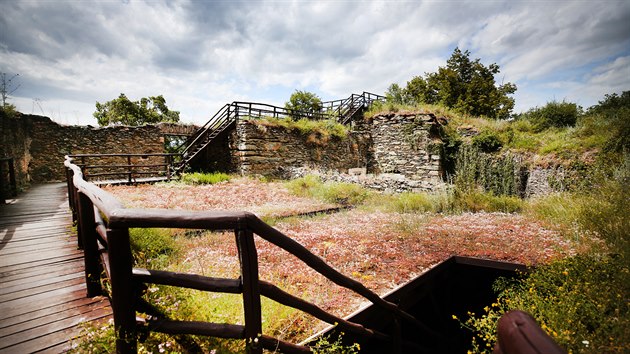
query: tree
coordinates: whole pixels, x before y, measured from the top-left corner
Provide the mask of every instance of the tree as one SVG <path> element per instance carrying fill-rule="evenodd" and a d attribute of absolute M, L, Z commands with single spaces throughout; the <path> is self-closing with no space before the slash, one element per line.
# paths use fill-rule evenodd
<path fill-rule="evenodd" d="M 516 85 L 508 83 L 497 86 L 494 78 L 499 72 L 499 66 L 493 63 L 487 67 L 482 64 L 479 59 L 471 60 L 469 51 L 462 51 L 457 47 L 447 62 L 446 67 L 439 67 L 436 73 L 425 73 L 424 77 L 418 75 L 408 82 L 402 95 L 403 101 L 407 101 L 413 104 L 421 103 L 440 104 L 474 116 L 484 116 L 500 119 L 508 118 L 514 106 L 514 99 L 508 96 L 516 91 Z"/>
<path fill-rule="evenodd" d="M 321 112 L 323 105 L 321 99 L 315 94 L 310 92 L 304 91 L 296 90 L 290 97 L 289 101 L 285 103 L 285 108 L 290 111 L 291 116 L 295 118 L 300 117 L 311 117 L 315 114 Z"/>
<path fill-rule="evenodd" d="M 107 102 L 103 104 L 96 102 L 96 110 L 93 114 L 100 126 L 121 124 L 134 126 L 146 124 L 152 124 L 162 122 L 179 122 L 179 111 L 172 111 L 167 107 L 165 99 L 162 95 L 142 98 L 138 101 L 130 101 L 122 92 L 118 98 Z"/>

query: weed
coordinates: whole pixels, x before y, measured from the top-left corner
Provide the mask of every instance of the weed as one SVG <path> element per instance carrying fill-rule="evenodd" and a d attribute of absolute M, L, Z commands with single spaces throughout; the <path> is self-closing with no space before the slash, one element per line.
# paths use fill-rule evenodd
<path fill-rule="evenodd" d="M 569 352 L 592 353 L 621 353 L 630 351 L 630 306 L 627 301 L 630 294 L 630 271 L 627 265 L 618 257 L 594 255 L 583 255 L 557 261 L 537 269 L 524 278 L 515 281 L 501 280 L 494 285 L 499 295 L 498 301 L 485 308 L 485 313 L 477 315 L 469 313 L 469 318 L 462 322 L 463 326 L 473 330 L 475 335 L 472 344 L 474 352 L 491 352 L 492 345 L 496 342 L 496 322 L 503 313 L 512 309 L 519 309 L 529 312 L 537 321 L 545 332 Z"/>
<path fill-rule="evenodd" d="M 215 184 L 220 182 L 229 181 L 231 178 L 231 176 L 227 174 L 219 172 L 209 173 L 204 173 L 197 172 L 193 173 L 186 173 L 181 176 L 181 181 L 187 184 L 197 185 L 204 184 Z"/>
<path fill-rule="evenodd" d="M 326 336 L 319 338 L 319 339 L 312 348 L 314 353 L 319 354 L 354 354 L 360 352 L 360 346 L 358 343 L 354 343 L 351 345 L 344 345 L 343 341 L 343 337 L 344 333 L 342 331 L 339 336 L 333 342 L 330 336 Z"/>
<path fill-rule="evenodd" d="M 134 228 L 129 230 L 132 253 L 137 267 L 146 267 L 152 269 L 158 269 L 165 268 L 179 252 L 179 247 L 170 230 L 166 229 L 142 228 Z"/>
<path fill-rule="evenodd" d="M 316 191 L 315 195 L 327 202 L 345 205 L 357 205 L 362 203 L 367 197 L 369 193 L 366 189 L 359 185 L 354 183 L 332 182 L 326 182 Z"/>
<path fill-rule="evenodd" d="M 367 190 L 358 184 L 338 182 L 329 182 L 323 183 L 319 177 L 314 175 L 308 175 L 306 176 L 289 181 L 285 184 L 288 190 L 295 195 L 302 196 L 315 197 L 327 202 L 345 205 L 358 205 L 365 201 L 369 194 Z"/>

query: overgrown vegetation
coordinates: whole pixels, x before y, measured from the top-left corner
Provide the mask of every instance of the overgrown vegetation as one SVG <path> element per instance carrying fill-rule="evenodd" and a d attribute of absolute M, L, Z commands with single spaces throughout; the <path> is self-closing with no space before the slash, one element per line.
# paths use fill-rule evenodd
<path fill-rule="evenodd" d="M 181 175 L 180 181 L 187 184 L 197 185 L 208 184 L 214 184 L 222 182 L 229 181 L 232 177 L 228 174 L 219 172 L 207 173 L 196 172 L 192 173 L 185 173 Z"/>
<path fill-rule="evenodd" d="M 571 352 L 598 353 L 624 353 L 630 350 L 630 304 L 627 300 L 630 296 L 630 221 L 627 216 L 630 212 L 630 155 L 625 154 L 620 165 L 607 171 L 598 170 L 593 173 L 593 178 L 598 181 L 586 190 L 562 193 L 537 199 L 531 202 L 529 210 L 538 216 L 564 228 L 567 233 L 591 235 L 605 243 L 593 249 L 590 254 L 572 257 L 540 267 L 532 273 L 514 282 L 504 280 L 496 284 L 499 300 L 486 308 L 486 314 L 473 314 L 463 323 L 475 333 L 473 348 L 476 352 L 489 352 L 496 339 L 496 322 L 503 313 L 511 309 L 520 309 L 530 312 L 545 331 L 564 348 Z"/>
<path fill-rule="evenodd" d="M 322 182 L 318 176 L 311 175 L 292 180 L 286 183 L 287 188 L 293 193 L 299 196 L 306 196 L 318 198 L 328 202 L 344 205 L 344 206 L 361 204 L 370 194 L 365 188 L 353 183 L 331 182 Z"/>
<path fill-rule="evenodd" d="M 314 120 L 304 118 L 296 120 L 285 118 L 261 117 L 263 118 L 252 119 L 251 121 L 261 127 L 268 127 L 279 126 L 291 131 L 297 131 L 301 134 L 308 137 L 309 142 L 317 144 L 326 144 L 331 138 L 342 139 L 346 138 L 348 134 L 348 127 L 344 126 L 333 119 Z"/>
<path fill-rule="evenodd" d="M 478 353 L 491 353 L 496 339 L 496 324 L 500 316 L 508 310 L 519 309 L 532 314 L 544 331 L 567 351 L 577 353 L 627 353 L 630 349 L 630 306 L 627 300 L 630 295 L 630 269 L 620 256 L 596 255 L 581 255 L 557 261 L 539 268 L 521 279 L 514 281 L 503 279 L 495 283 L 495 289 L 498 293 L 498 301 L 487 306 L 482 314 L 470 313 L 468 318 L 462 324 L 475 332 L 471 348 Z"/>

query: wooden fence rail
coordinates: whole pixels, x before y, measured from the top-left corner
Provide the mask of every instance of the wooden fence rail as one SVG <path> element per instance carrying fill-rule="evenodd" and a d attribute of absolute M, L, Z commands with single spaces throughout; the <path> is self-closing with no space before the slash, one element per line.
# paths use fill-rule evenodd
<path fill-rule="evenodd" d="M 168 153 L 145 153 L 143 154 L 80 154 L 68 155 L 74 162 L 82 170 L 84 179 L 94 181 L 105 180 L 132 183 L 148 178 L 168 180 L 172 178 L 173 166 L 174 162 L 179 158 L 180 154 Z"/>
<path fill-rule="evenodd" d="M 64 163 L 67 169 L 69 202 L 78 225 L 78 240 L 85 253 L 85 278 L 88 285 L 88 297 L 103 293 L 97 275 L 104 271 L 111 285 L 111 300 L 117 337 L 116 346 L 118 353 L 132 353 L 137 350 L 136 337 L 139 329 L 175 334 L 192 334 L 245 339 L 248 353 L 262 353 L 263 348 L 290 353 L 310 352 L 310 348 L 273 338 L 262 333 L 261 308 L 261 295 L 283 304 L 298 309 L 330 324 L 337 323 L 340 328 L 346 331 L 391 342 L 400 337 L 398 333 L 382 333 L 348 321 L 329 313 L 315 305 L 285 292 L 274 285 L 259 279 L 257 253 L 254 241 L 254 234 L 294 255 L 303 262 L 336 284 L 349 289 L 387 310 L 390 315 L 426 333 L 431 333 L 430 329 L 415 318 L 377 295 L 359 282 L 340 273 L 300 244 L 262 221 L 253 214 L 245 212 L 200 212 L 173 210 L 128 209 L 112 196 L 92 183 L 86 181 L 80 168 L 72 157 L 67 156 Z M 155 228 L 153 227 L 216 230 L 232 230 L 235 235 L 240 265 L 240 277 L 236 279 L 215 278 L 198 275 L 143 269 L 134 269 L 130 243 L 129 228 Z M 136 320 L 136 311 L 143 306 L 143 300 L 139 291 L 146 283 L 168 285 L 207 291 L 242 294 L 245 321 L 244 325 L 214 323 L 190 321 L 175 321 L 162 318 L 156 320 L 152 318 Z"/>

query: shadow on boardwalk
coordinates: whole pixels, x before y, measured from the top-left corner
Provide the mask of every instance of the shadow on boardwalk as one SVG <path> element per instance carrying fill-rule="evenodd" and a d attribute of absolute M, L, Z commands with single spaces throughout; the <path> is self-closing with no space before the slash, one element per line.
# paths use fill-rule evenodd
<path fill-rule="evenodd" d="M 72 232 L 72 220 L 66 197 L 66 185 L 61 183 L 34 186 L 9 204 L 0 206 L 0 353 L 62 352 L 69 348 L 69 340 L 78 335 L 80 331 L 79 324 L 89 321 L 108 319 L 111 315 L 108 299 L 101 297 L 87 298 L 82 253 L 77 247 L 76 234 Z"/>

